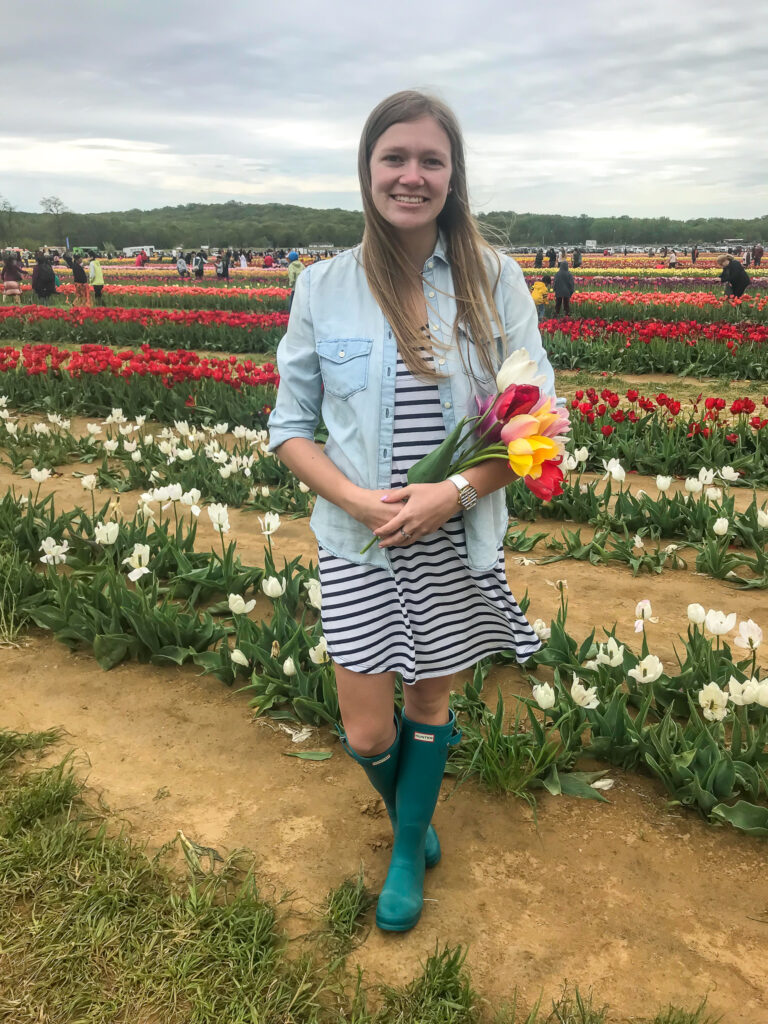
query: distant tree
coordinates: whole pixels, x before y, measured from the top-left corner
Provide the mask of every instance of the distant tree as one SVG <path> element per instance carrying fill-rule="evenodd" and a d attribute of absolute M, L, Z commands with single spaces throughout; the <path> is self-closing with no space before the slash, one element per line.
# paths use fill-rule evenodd
<path fill-rule="evenodd" d="M 53 217 L 57 236 L 56 242 L 65 242 L 65 232 L 63 224 L 63 215 L 70 211 L 59 197 L 54 195 L 54 196 L 43 197 L 40 201 L 40 205 L 45 213 Z"/>
<path fill-rule="evenodd" d="M 13 216 L 17 209 L 4 197 L 0 197 L 0 214 L 2 214 L 3 228 L 3 234 L 5 237 L 5 242 L 8 246 L 14 244 L 13 233 Z"/>

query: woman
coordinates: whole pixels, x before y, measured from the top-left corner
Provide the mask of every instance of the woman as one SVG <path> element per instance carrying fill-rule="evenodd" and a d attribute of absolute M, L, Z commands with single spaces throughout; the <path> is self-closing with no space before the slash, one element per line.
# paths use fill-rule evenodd
<path fill-rule="evenodd" d="M 0 278 L 3 284 L 3 301 L 9 300 L 13 303 L 19 303 L 21 299 L 21 282 L 25 272 L 16 258 L 13 254 L 6 256 Z"/>
<path fill-rule="evenodd" d="M 56 277 L 49 257 L 40 251 L 36 256 L 36 262 L 32 272 L 31 284 L 38 303 L 47 304 L 49 298 L 56 293 Z"/>
<path fill-rule="evenodd" d="M 103 305 L 102 296 L 105 283 L 102 268 L 98 256 L 93 256 L 90 261 L 88 271 L 89 282 L 93 289 L 95 300 L 97 305 Z"/>
<path fill-rule="evenodd" d="M 375 917 L 383 930 L 404 931 L 416 925 L 422 909 L 424 869 L 440 860 L 440 844 L 431 823 L 450 746 L 460 738 L 448 700 L 455 672 L 492 653 L 511 648 L 522 663 L 541 646 L 506 585 L 502 543 L 508 520 L 503 487 L 515 477 L 503 460 L 489 460 L 441 483 L 407 485 L 407 468 L 435 448 L 463 415 L 475 410 L 475 400 L 496 393 L 494 374 L 507 353 L 525 347 L 542 375 L 544 391 L 554 395 L 554 376 L 539 337 L 535 307 L 518 264 L 486 245 L 470 215 L 461 132 L 452 112 L 439 100 L 411 91 L 395 94 L 378 105 L 367 120 L 359 146 L 358 167 L 365 217 L 363 245 L 307 267 L 298 279 L 287 333 L 277 350 L 281 384 L 270 422 L 270 447 L 318 496 L 311 524 L 318 540 L 324 634 L 334 665 L 346 747 L 383 798 L 395 831 L 392 858 Z M 393 707 L 396 674 L 403 676 L 404 712 L 398 721 Z M 329 433 L 324 450 L 313 442 L 320 414 Z M 365 552 L 372 531 L 379 542 Z"/>
<path fill-rule="evenodd" d="M 73 305 L 91 305 L 91 298 L 88 280 L 85 270 L 82 265 L 81 256 L 74 255 L 72 269 L 75 294 Z"/>
<path fill-rule="evenodd" d="M 723 254 L 716 259 L 722 270 L 720 279 L 724 286 L 725 294 L 740 298 L 752 281 L 741 263 L 730 255 Z"/>
<path fill-rule="evenodd" d="M 561 260 L 558 266 L 558 270 L 554 277 L 553 288 L 556 302 L 555 315 L 560 317 L 561 308 L 566 316 L 570 316 L 570 300 L 575 291 L 575 281 L 568 267 L 567 260 Z"/>

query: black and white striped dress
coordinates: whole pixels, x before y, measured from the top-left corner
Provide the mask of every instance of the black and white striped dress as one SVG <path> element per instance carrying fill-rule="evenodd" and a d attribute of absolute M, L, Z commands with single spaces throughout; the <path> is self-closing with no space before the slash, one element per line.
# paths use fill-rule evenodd
<path fill-rule="evenodd" d="M 481 658 L 502 650 L 512 650 L 520 663 L 540 648 L 540 642 L 511 593 L 506 580 L 503 546 L 494 569 L 480 572 L 468 567 L 463 517 L 459 512 L 434 533 L 401 547 L 388 548 L 393 576 L 380 567 L 356 564 L 319 549 L 319 569 L 322 592 L 322 624 L 329 654 L 335 662 L 351 671 L 368 674 L 398 671 L 407 685 L 422 679 L 446 675 L 475 664 Z M 438 388 L 413 377 L 398 353 L 396 382 L 391 487 L 406 486 L 408 468 L 431 451 L 446 437 Z"/>

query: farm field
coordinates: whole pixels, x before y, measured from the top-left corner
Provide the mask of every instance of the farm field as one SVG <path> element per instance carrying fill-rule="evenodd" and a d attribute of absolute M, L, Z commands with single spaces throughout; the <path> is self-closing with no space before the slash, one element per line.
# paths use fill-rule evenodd
<path fill-rule="evenodd" d="M 571 318 L 546 317 L 541 328 L 573 421 L 563 493 L 546 504 L 519 485 L 508 488 L 507 577 L 546 645 L 523 670 L 501 657 L 459 676 L 454 701 L 465 739 L 451 759 L 436 817 L 445 856 L 427 880 L 425 913 L 417 929 L 397 937 L 376 932 L 370 910 L 346 968 L 362 967 L 366 985 L 405 986 L 437 947 L 460 944 L 487 1017 L 517 990 L 521 1008 L 556 999 L 565 981 L 610 1007 L 606 1021 L 650 1021 L 669 1004 L 694 1012 L 706 995 L 706 1011 L 729 1024 L 759 1024 L 768 998 L 764 962 L 768 891 L 763 878 L 768 827 L 768 667 L 762 631 L 768 627 L 768 318 L 764 278 L 755 270 L 747 302 L 724 299 L 708 260 L 670 273 L 641 258 L 586 257 Z M 274 350 L 287 322 L 287 289 L 244 270 L 226 289 L 180 285 L 158 267 L 132 286 L 130 268 L 105 266 L 105 308 L 58 305 L 0 309 L 0 663 L 0 728 L 24 733 L 60 727 L 66 732 L 40 763 L 55 764 L 71 746 L 93 807 L 100 800 L 153 855 L 178 833 L 221 853 L 248 848 L 260 883 L 279 899 L 279 923 L 300 947 L 326 894 L 361 869 L 373 892 L 386 875 L 389 841 L 387 816 L 333 732 L 338 710 L 322 638 L 315 545 L 307 522 L 313 496 L 266 452 L 266 421 L 275 396 Z"/>

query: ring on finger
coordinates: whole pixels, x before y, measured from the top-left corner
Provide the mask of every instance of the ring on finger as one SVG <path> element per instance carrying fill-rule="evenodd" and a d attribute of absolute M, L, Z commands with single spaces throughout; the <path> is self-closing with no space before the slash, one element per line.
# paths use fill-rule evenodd
<path fill-rule="evenodd" d="M 405 531 L 403 527 L 400 527 L 400 532 L 403 538 L 407 540 L 411 539 L 411 534 Z"/>

